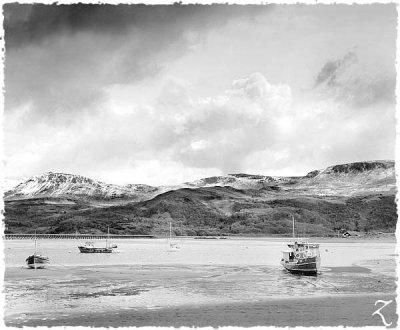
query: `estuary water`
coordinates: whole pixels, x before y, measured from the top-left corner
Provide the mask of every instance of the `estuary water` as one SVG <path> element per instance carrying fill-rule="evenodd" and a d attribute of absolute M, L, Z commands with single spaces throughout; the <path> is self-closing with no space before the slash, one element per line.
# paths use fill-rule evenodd
<path fill-rule="evenodd" d="M 189 239 L 174 240 L 181 246 L 178 251 L 169 251 L 167 239 L 112 240 L 118 247 L 117 252 L 109 254 L 80 254 L 77 246 L 85 242 L 74 240 L 38 240 L 38 251 L 50 258 L 50 263 L 46 269 L 38 270 L 27 269 L 24 262 L 26 257 L 34 251 L 34 240 L 12 240 L 4 242 L 5 262 L 5 291 L 6 297 L 5 320 L 8 326 L 43 325 L 61 318 L 78 317 L 84 318 L 92 313 L 118 313 L 122 310 L 130 309 L 134 311 L 160 309 L 178 306 L 197 306 L 209 304 L 250 303 L 293 297 L 301 298 L 334 295 L 395 293 L 395 243 L 359 241 L 322 242 L 320 246 L 322 262 L 322 274 L 316 277 L 296 276 L 284 271 L 280 265 L 281 251 L 286 249 L 287 239 L 269 238 L 235 238 L 211 240 Z M 94 240 L 95 246 L 105 246 L 105 240 Z"/>
<path fill-rule="evenodd" d="M 183 238 L 175 240 L 181 248 L 178 252 L 168 250 L 168 239 L 127 239 L 113 240 L 112 243 L 118 246 L 116 253 L 108 254 L 80 254 L 77 247 L 85 242 L 80 240 L 47 239 L 37 240 L 37 250 L 50 258 L 52 266 L 71 266 L 122 265 L 186 264 L 205 265 L 213 264 L 220 265 L 256 265 L 275 266 L 279 265 L 282 250 L 286 250 L 286 244 L 291 241 L 283 238 L 254 238 L 204 239 Z M 362 261 L 379 259 L 392 260 L 395 252 L 395 243 L 360 241 L 344 241 L 342 242 L 323 242 L 320 247 L 323 267 L 349 266 Z M 16 267 L 24 265 L 24 261 L 28 255 L 34 253 L 34 240 L 6 240 L 5 245 L 5 267 Z M 105 246 L 105 240 L 92 240 L 99 247 Z"/>

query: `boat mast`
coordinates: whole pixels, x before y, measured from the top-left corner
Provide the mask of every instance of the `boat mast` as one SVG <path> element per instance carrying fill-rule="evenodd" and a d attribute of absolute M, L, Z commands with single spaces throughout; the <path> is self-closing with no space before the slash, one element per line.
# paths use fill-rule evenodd
<path fill-rule="evenodd" d="M 295 238 L 295 220 L 293 214 L 292 216 L 292 228 L 293 238 Z"/>
<path fill-rule="evenodd" d="M 106 247 L 108 247 L 108 246 L 109 242 L 108 244 L 109 234 L 109 225 L 108 227 L 108 231 L 106 241 Z"/>
<path fill-rule="evenodd" d="M 172 238 L 172 222 L 170 222 L 170 242 Z"/>
<path fill-rule="evenodd" d="M 37 249 L 37 243 L 36 230 L 35 231 L 35 239 L 34 237 L 35 246 L 34 255 L 36 255 Z"/>

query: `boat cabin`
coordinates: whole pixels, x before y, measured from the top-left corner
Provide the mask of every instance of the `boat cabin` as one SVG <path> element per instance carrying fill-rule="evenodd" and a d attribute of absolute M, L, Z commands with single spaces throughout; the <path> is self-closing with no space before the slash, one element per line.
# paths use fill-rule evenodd
<path fill-rule="evenodd" d="M 296 242 L 288 244 L 289 250 L 285 251 L 282 251 L 283 255 L 283 260 L 286 261 L 293 261 L 297 259 L 304 259 L 314 257 L 318 257 L 320 256 L 319 249 L 319 244 L 314 243 L 298 242 L 296 240 Z"/>

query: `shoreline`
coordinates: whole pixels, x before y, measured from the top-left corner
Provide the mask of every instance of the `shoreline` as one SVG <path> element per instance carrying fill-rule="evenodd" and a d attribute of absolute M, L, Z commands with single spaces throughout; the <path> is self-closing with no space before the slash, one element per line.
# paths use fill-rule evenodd
<path fill-rule="evenodd" d="M 311 236 L 300 236 L 295 238 L 288 236 L 255 236 L 237 235 L 228 236 L 230 235 L 218 236 L 219 235 L 211 236 L 176 236 L 175 239 L 189 240 L 204 241 L 249 240 L 260 240 L 283 241 L 292 241 L 293 239 L 302 240 L 319 241 L 327 243 L 339 243 L 347 242 L 345 243 L 368 242 L 375 241 L 387 243 L 395 243 L 397 242 L 395 233 L 384 233 L 382 234 L 372 234 L 359 236 L 343 237 L 333 237 Z M 111 240 L 123 240 L 164 240 L 169 238 L 167 236 L 163 237 L 163 236 L 158 237 L 149 235 L 149 236 L 144 235 L 141 237 L 110 237 Z M 37 239 L 42 240 L 64 240 L 69 241 L 78 239 L 74 236 L 57 238 L 49 237 L 42 238 L 38 235 Z M 3 235 L 2 240 L 4 241 L 32 240 L 32 238 L 23 237 L 19 238 L 9 238 Z M 104 237 L 91 237 L 90 240 L 104 240 Z M 77 237 L 81 240 L 90 238 L 81 237 Z"/>
<path fill-rule="evenodd" d="M 377 300 L 393 301 L 381 311 L 388 323 L 392 322 L 391 328 L 396 327 L 397 322 L 395 294 L 385 293 L 376 293 L 372 294 L 358 294 L 317 297 L 297 297 L 274 299 L 249 303 L 237 302 L 165 307 L 157 306 L 149 306 L 141 308 L 127 306 L 122 309 L 114 309 L 107 312 L 82 312 L 48 313 L 45 318 L 31 314 L 29 320 L 18 319 L 13 315 L 5 316 L 5 325 L 19 327 L 24 326 L 80 326 L 103 327 L 133 327 L 152 326 L 175 327 L 204 327 L 237 326 L 241 327 L 264 326 L 383 326 L 382 319 L 377 315 L 372 315 L 381 305 L 374 306 Z"/>

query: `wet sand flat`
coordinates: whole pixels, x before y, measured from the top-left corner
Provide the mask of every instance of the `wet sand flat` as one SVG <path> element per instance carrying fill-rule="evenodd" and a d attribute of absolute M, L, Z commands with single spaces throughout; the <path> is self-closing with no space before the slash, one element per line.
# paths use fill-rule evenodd
<path fill-rule="evenodd" d="M 335 296 L 304 298 L 275 299 L 258 303 L 243 303 L 209 304 L 198 306 L 185 306 L 162 308 L 157 306 L 146 310 L 129 307 L 125 310 L 113 310 L 106 313 L 99 313 L 94 310 L 89 313 L 82 314 L 78 313 L 66 316 L 49 312 L 45 320 L 32 315 L 28 322 L 15 322 L 11 324 L 6 321 L 7 326 L 66 326 L 120 327 L 147 326 L 166 326 L 173 327 L 188 326 L 202 327 L 237 326 L 241 327 L 260 326 L 341 326 L 383 326 L 381 317 L 371 314 L 382 305 L 374 306 L 377 300 L 393 301 L 382 310 L 386 323 L 391 323 L 391 327 L 395 327 L 397 323 L 396 306 L 394 295 L 365 295 L 347 296 L 343 295 Z"/>
<path fill-rule="evenodd" d="M 277 267 L 256 266 L 246 267 L 219 265 L 157 265 L 137 266 L 116 265 L 110 266 L 71 267 L 67 270 L 62 267 L 51 267 L 41 270 L 32 270 L 21 267 L 9 267 L 5 271 L 6 295 L 5 323 L 9 326 L 164 326 L 255 326 L 270 325 L 281 326 L 342 325 L 355 326 L 382 325 L 380 317 L 371 315 L 378 307 L 373 304 L 378 300 L 394 300 L 395 282 L 393 277 L 373 273 L 366 267 L 361 266 L 328 268 L 319 277 L 295 276 Z M 388 321 L 396 322 L 394 301 L 384 311 Z"/>

